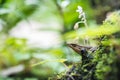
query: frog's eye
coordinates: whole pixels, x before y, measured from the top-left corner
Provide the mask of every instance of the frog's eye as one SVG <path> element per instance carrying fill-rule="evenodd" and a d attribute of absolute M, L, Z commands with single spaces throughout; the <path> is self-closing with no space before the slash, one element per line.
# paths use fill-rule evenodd
<path fill-rule="evenodd" d="M 81 52 L 82 54 L 87 53 L 86 49 L 85 48 L 81 48 Z"/>

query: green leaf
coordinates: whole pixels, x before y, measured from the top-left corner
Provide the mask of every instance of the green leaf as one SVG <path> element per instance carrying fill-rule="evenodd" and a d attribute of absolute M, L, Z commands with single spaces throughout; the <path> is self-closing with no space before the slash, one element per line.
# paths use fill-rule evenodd
<path fill-rule="evenodd" d="M 53 60 L 45 60 L 32 65 L 32 67 L 43 64 L 47 62 L 58 62 L 62 63 L 68 60 L 66 59 L 55 59 Z"/>

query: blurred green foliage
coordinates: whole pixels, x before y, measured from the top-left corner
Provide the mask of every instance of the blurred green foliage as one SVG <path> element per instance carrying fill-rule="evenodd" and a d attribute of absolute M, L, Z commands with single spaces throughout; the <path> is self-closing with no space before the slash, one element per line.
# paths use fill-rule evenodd
<path fill-rule="evenodd" d="M 83 39 L 87 36 L 89 37 L 91 42 L 96 45 L 98 45 L 99 41 L 93 40 L 92 39 L 106 35 L 108 36 L 115 33 L 120 31 L 119 27 L 120 17 L 119 13 L 116 12 L 112 13 L 114 15 L 109 15 L 103 23 L 104 24 L 100 25 L 96 24 L 96 20 L 94 19 L 99 19 L 102 17 L 98 17 L 98 13 L 103 15 L 101 12 L 107 11 L 111 9 L 109 8 L 104 6 L 104 8 L 98 6 L 101 4 L 99 0 L 95 1 L 95 6 L 97 6 L 93 8 L 92 0 L 0 0 L 0 65 L 0 71 L 22 64 L 25 66 L 25 69 L 19 73 L 9 75 L 8 77 L 13 77 L 7 79 L 14 80 L 24 80 L 22 79 L 29 80 L 45 80 L 49 77 L 55 74 L 59 73 L 68 69 L 70 64 L 79 62 L 81 60 L 81 56 L 80 56 L 71 50 L 67 48 L 66 43 L 66 41 L 74 41 L 76 37 L 80 38 L 79 42 L 83 45 Z M 24 20 L 25 20 L 29 22 L 29 20 L 35 20 L 43 23 L 48 24 L 47 27 L 46 31 L 53 31 L 58 32 L 62 40 L 60 44 L 55 47 L 54 46 L 49 48 L 40 48 L 32 47 L 27 44 L 27 39 L 14 37 L 9 34 L 12 29 L 16 27 L 18 23 Z M 115 59 L 115 55 L 111 54 L 108 55 L 103 53 L 102 51 L 98 51 L 93 61 L 94 62 L 95 62 L 99 61 L 97 66 L 96 67 L 96 74 L 97 78 L 104 80 L 104 73 L 106 74 L 112 71 L 110 66 L 108 65 L 112 64 Z M 78 21 L 79 21 L 78 14 L 76 11 L 78 5 L 82 6 L 87 18 L 87 22 L 89 26 L 89 28 L 84 28 L 83 24 L 79 24 L 79 29 L 75 31 L 73 29 L 74 24 Z M 118 39 L 116 39 L 112 38 L 107 40 L 101 41 L 102 44 L 106 46 L 116 45 L 120 43 L 119 37 Z M 53 21 L 56 25 L 56 23 L 61 27 L 57 29 L 52 29 L 50 28 L 48 23 Z M 114 53 L 114 50 L 112 50 L 112 53 Z M 103 64 L 103 63 L 107 63 L 108 64 Z M 115 52 L 119 52 L 119 49 L 118 51 Z M 0 79 L 3 80 L 5 79 Z"/>
<path fill-rule="evenodd" d="M 1 56 L 0 60 L 1 58 L 0 63 L 1 63 L 0 68 L 3 68 L 13 66 L 19 64 L 19 63 L 21 60 L 25 60 L 29 59 L 30 55 L 28 52 L 27 54 L 28 50 L 26 44 L 26 40 L 24 39 L 8 38 L 6 39 L 8 40 L 2 40 L 5 42 L 2 42 L 0 50 Z"/>
<path fill-rule="evenodd" d="M 38 4 L 37 2 L 35 3 L 30 3 L 26 1 L 28 0 L 23 1 L 25 0 L 18 0 L 20 1 L 16 0 L 1 0 L 0 15 L 1 20 L 4 22 L 3 28 L 2 31 L 8 33 L 10 29 L 14 27 L 20 20 L 25 19 L 27 20 L 27 17 L 33 13 L 37 8 Z"/>

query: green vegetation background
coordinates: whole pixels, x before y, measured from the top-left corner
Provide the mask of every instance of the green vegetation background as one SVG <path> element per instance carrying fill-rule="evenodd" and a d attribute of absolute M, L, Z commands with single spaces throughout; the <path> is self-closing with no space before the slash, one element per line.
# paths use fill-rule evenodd
<path fill-rule="evenodd" d="M 110 16 L 103 26 L 102 24 L 105 19 L 107 14 L 112 11 L 119 9 L 120 0 L 113 1 L 115 0 L 33 0 L 37 2 L 33 3 L 35 2 L 30 2 L 31 0 L 0 0 L 0 25 L 2 25 L 2 28 L 0 32 L 0 71 L 7 69 L 11 67 L 16 66 L 22 64 L 25 66 L 25 69 L 21 72 L 14 74 L 9 75 L 7 79 L 14 80 L 47 80 L 49 76 L 50 77 L 63 71 L 67 70 L 65 66 L 70 67 L 67 64 L 71 63 L 75 63 L 80 61 L 81 57 L 77 55 L 74 51 L 70 50 L 66 44 L 67 41 L 73 41 L 77 36 L 81 39 L 79 44 L 83 44 L 82 38 L 83 40 L 84 38 L 83 36 L 87 35 L 91 38 L 91 42 L 94 44 L 98 45 L 96 41 L 92 40 L 94 38 L 92 37 L 107 35 L 107 36 L 116 33 L 118 33 L 114 35 L 119 37 L 115 37 L 103 42 L 104 45 L 111 46 L 111 52 L 109 53 L 113 53 L 109 55 L 103 54 L 104 57 L 100 58 L 95 58 L 101 63 L 97 66 L 98 70 L 96 74 L 97 77 L 101 80 L 107 80 L 109 79 L 104 79 L 103 74 L 104 72 L 106 74 L 111 71 L 111 69 L 109 65 L 110 64 L 114 63 L 114 53 L 119 57 L 119 50 L 120 46 L 119 35 L 119 19 L 120 15 L 114 16 Z M 43 48 L 39 48 L 31 47 L 27 45 L 27 41 L 28 40 L 9 36 L 9 31 L 10 33 L 11 29 L 15 28 L 18 23 L 23 20 L 27 20 L 25 21 L 34 20 L 46 23 L 52 21 L 50 20 L 55 20 L 55 24 L 56 22 L 60 25 L 61 29 L 44 29 L 47 31 L 54 31 L 58 33 L 61 37 L 61 43 L 56 47 Z M 82 6 L 87 18 L 87 22 L 89 26 L 89 30 L 86 30 L 82 24 L 78 25 L 81 27 L 79 31 L 81 31 L 80 33 L 76 33 L 73 28 L 75 23 L 80 20 L 78 18 L 78 13 L 76 13 L 76 10 L 78 5 Z M 65 1 L 66 1 L 70 2 L 64 8 L 61 3 Z M 37 58 L 33 56 L 38 56 L 38 53 L 41 57 Z M 104 60 L 105 58 L 107 65 L 102 63 L 106 63 L 102 60 Z M 114 70 L 117 76 L 117 70 Z M 110 56 L 109 60 L 106 60 L 108 56 L 109 58 Z M 2 75 L 0 80 L 3 80 Z M 112 48 L 116 48 L 113 51 Z M 111 59 L 112 59 L 111 63 L 109 63 Z M 63 62 L 65 61 L 67 62 L 66 64 Z M 119 79 L 115 79 L 113 80 L 117 80 Z M 116 62 L 116 57 L 115 60 Z M 100 67 L 105 67 L 103 68 Z"/>

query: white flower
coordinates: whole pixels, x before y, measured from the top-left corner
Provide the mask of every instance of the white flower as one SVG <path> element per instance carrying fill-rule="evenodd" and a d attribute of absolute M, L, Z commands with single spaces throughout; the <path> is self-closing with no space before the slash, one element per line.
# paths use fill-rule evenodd
<path fill-rule="evenodd" d="M 74 27 L 75 30 L 79 28 L 79 24 L 82 23 L 84 23 L 87 28 L 86 18 L 85 13 L 84 11 L 83 11 L 81 6 L 78 6 L 78 9 L 75 11 L 79 13 L 79 17 L 77 18 L 80 18 L 80 21 L 75 24 Z"/>
<path fill-rule="evenodd" d="M 81 6 L 79 6 L 77 7 L 79 8 L 75 11 L 78 12 L 80 15 L 83 11 Z"/>
<path fill-rule="evenodd" d="M 74 29 L 77 30 L 79 27 L 79 23 L 77 23 L 74 25 Z"/>
<path fill-rule="evenodd" d="M 83 11 L 81 15 L 82 17 L 81 21 L 82 20 L 83 22 L 86 18 L 85 13 Z M 81 18 L 80 16 L 79 18 Z"/>

